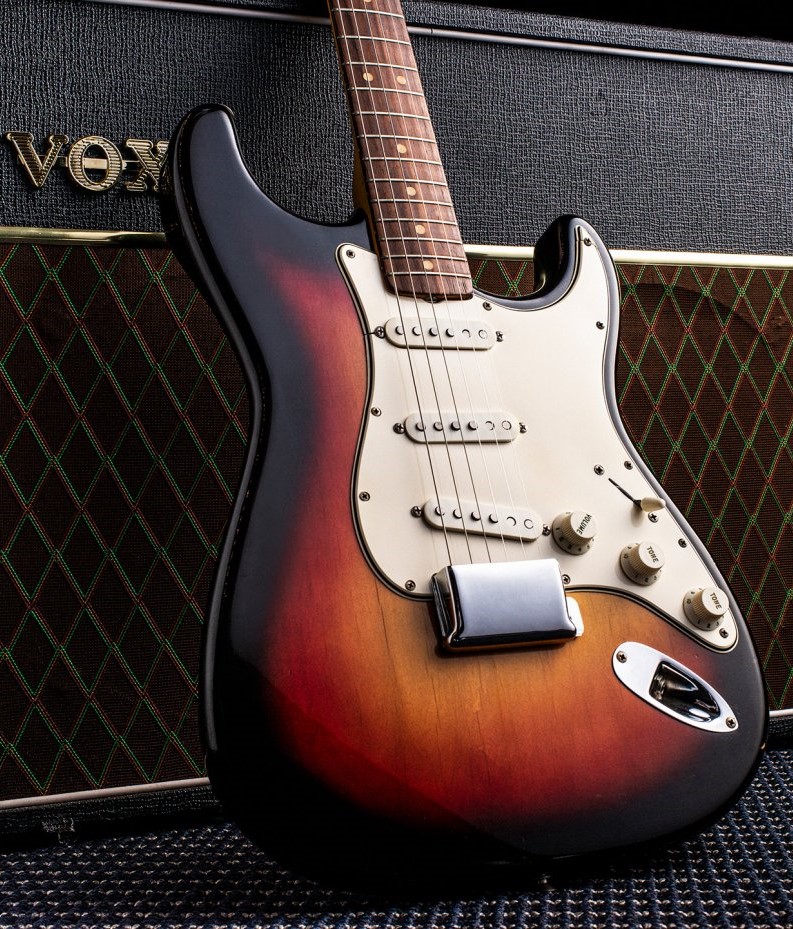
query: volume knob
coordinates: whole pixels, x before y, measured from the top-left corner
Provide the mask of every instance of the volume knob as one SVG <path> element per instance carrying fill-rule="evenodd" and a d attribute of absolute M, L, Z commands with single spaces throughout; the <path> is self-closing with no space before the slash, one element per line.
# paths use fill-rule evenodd
<path fill-rule="evenodd" d="M 659 574 L 665 563 L 664 555 L 658 545 L 645 542 L 638 542 L 627 545 L 623 548 L 620 555 L 620 564 L 624 573 L 630 580 L 643 585 L 648 585 L 657 580 Z"/>
<path fill-rule="evenodd" d="M 685 596 L 683 601 L 684 611 L 690 622 L 699 628 L 707 631 L 718 626 L 729 607 L 727 596 L 724 591 L 714 586 L 709 586 L 704 588 L 689 591 Z"/>
<path fill-rule="evenodd" d="M 584 511 L 567 511 L 557 516 L 552 523 L 552 531 L 554 539 L 563 550 L 571 554 L 578 555 L 582 554 L 590 548 L 598 529 L 596 520 L 591 513 Z"/>

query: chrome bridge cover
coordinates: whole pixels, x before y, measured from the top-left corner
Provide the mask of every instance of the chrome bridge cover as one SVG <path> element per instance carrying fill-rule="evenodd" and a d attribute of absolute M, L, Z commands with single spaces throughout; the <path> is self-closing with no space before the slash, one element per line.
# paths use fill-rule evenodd
<path fill-rule="evenodd" d="M 583 625 L 577 603 L 565 595 L 559 564 L 555 559 L 542 559 L 533 561 L 467 564 L 449 566 L 432 576 L 432 588 L 444 647 L 453 651 L 561 643 L 582 635 Z"/>

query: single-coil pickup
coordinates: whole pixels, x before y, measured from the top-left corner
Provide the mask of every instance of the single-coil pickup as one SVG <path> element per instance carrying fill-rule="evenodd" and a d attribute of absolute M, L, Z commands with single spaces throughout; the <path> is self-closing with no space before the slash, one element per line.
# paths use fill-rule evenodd
<path fill-rule="evenodd" d="M 440 501 L 429 500 L 423 505 L 422 514 L 425 522 L 433 528 L 446 531 L 452 531 L 520 541 L 535 541 L 543 531 L 543 522 L 536 513 L 528 508 L 448 498 L 441 498 Z"/>
<path fill-rule="evenodd" d="M 390 318 L 385 325 L 385 335 L 390 342 L 398 347 L 409 348 L 457 350 L 484 350 L 492 348 L 496 344 L 497 334 L 491 325 L 473 320 L 466 320 L 431 318 L 405 318 Z"/>
<path fill-rule="evenodd" d="M 414 441 L 425 443 L 500 443 L 513 441 L 522 429 L 521 424 L 509 414 L 502 411 L 480 412 L 460 411 L 456 412 L 443 411 L 434 414 L 430 413 L 423 414 L 413 413 L 404 420 L 404 434 Z"/>

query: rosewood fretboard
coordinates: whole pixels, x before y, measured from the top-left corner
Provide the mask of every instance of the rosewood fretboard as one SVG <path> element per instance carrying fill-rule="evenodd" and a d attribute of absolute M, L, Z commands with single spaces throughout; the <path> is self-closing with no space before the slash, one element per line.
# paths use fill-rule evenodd
<path fill-rule="evenodd" d="M 388 285 L 398 293 L 410 296 L 456 299 L 472 296 L 471 277 L 400 2 L 400 0 L 329 0 L 329 7 L 350 110 L 359 159 L 366 190 L 366 206 Z"/>

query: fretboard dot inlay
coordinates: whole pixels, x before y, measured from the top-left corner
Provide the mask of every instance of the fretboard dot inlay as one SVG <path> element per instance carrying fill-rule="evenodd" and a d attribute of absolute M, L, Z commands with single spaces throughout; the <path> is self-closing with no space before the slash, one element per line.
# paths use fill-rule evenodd
<path fill-rule="evenodd" d="M 382 271 L 388 288 L 398 294 L 443 299 L 465 299 L 473 295 L 472 280 L 451 201 L 400 0 L 329 0 L 329 7 L 356 138 L 364 184 L 357 195 L 368 202 L 370 230 L 380 253 Z"/>

